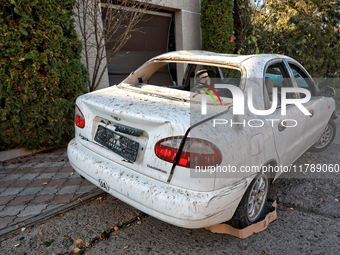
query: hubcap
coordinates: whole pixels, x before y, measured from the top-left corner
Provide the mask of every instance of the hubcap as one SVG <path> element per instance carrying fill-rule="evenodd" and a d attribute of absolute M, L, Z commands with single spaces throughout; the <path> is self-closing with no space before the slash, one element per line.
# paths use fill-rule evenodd
<path fill-rule="evenodd" d="M 329 124 L 328 124 L 325 129 L 323 133 L 319 139 L 314 145 L 315 148 L 322 148 L 326 146 L 327 146 L 331 139 L 333 135 L 333 129 L 331 125 Z"/>
<path fill-rule="evenodd" d="M 262 175 L 258 177 L 253 185 L 249 198 L 248 202 L 248 206 L 247 210 L 248 214 L 248 220 L 251 222 L 255 221 L 262 211 L 263 208 L 265 204 L 267 195 L 268 187 L 268 180 L 266 175 Z"/>

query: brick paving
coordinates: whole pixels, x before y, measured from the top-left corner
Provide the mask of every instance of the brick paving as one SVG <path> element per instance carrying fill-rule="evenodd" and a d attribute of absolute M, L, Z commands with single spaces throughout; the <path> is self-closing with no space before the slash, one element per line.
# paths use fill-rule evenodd
<path fill-rule="evenodd" d="M 41 153 L 22 158 L 13 159 L 3 162 L 0 166 L 0 231 L 12 226 L 26 221 L 47 212 L 51 210 L 58 211 L 58 208 L 64 208 L 64 206 L 83 197 L 87 197 L 91 194 L 100 190 L 95 185 L 84 179 L 70 166 L 67 156 L 66 149 L 60 149 L 45 153 Z"/>

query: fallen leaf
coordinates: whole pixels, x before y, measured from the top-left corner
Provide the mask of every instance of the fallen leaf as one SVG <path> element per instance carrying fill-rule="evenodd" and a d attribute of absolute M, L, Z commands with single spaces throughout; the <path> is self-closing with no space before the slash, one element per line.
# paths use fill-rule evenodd
<path fill-rule="evenodd" d="M 129 248 L 129 246 L 125 246 L 123 249 L 125 250 Z"/>
<path fill-rule="evenodd" d="M 100 239 L 104 239 L 108 238 L 109 235 L 108 235 L 106 231 L 105 231 L 100 235 Z"/>
<path fill-rule="evenodd" d="M 141 221 L 138 221 L 137 224 L 141 224 Z"/>
<path fill-rule="evenodd" d="M 116 231 L 120 228 L 116 226 L 114 228 L 115 232 Z"/>
<path fill-rule="evenodd" d="M 16 228 L 20 228 L 20 226 L 18 225 L 16 225 Z"/>
<path fill-rule="evenodd" d="M 90 243 L 88 242 L 86 242 L 85 246 L 88 247 L 90 247 Z"/>
<path fill-rule="evenodd" d="M 337 215 L 335 215 L 334 218 L 339 218 L 339 216 Z"/>
<path fill-rule="evenodd" d="M 324 203 L 326 201 L 322 199 L 319 201 Z"/>
<path fill-rule="evenodd" d="M 15 244 L 17 245 L 13 245 L 16 247 L 20 246 L 20 244 Z"/>
<path fill-rule="evenodd" d="M 39 231 L 38 234 L 41 235 L 44 233 L 41 231 Z"/>
<path fill-rule="evenodd" d="M 337 202 L 339 202 L 339 200 L 337 199 L 334 200 Z"/>
<path fill-rule="evenodd" d="M 56 184 L 54 188 L 57 189 L 60 187 L 57 185 Z"/>
<path fill-rule="evenodd" d="M 74 250 L 74 252 L 75 254 L 79 252 L 80 250 L 80 249 L 76 247 Z"/>
<path fill-rule="evenodd" d="M 293 211 L 294 209 L 295 208 L 291 208 L 289 209 Z"/>
<path fill-rule="evenodd" d="M 72 172 L 69 174 L 72 176 L 75 174 Z"/>
<path fill-rule="evenodd" d="M 76 241 L 78 244 L 82 242 L 84 240 L 80 239 L 77 239 Z"/>
<path fill-rule="evenodd" d="M 42 244 L 45 245 L 47 247 L 48 247 L 56 240 L 53 239 L 49 241 L 46 241 Z"/>
<path fill-rule="evenodd" d="M 43 185 L 47 185 L 48 183 L 49 182 L 44 182 Z"/>
<path fill-rule="evenodd" d="M 24 227 L 20 229 L 22 230 L 20 231 L 25 231 L 27 229 Z"/>

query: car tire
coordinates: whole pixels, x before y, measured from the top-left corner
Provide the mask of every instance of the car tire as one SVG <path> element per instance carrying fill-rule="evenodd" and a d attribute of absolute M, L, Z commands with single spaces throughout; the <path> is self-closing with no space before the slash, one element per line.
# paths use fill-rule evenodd
<path fill-rule="evenodd" d="M 313 152 L 320 152 L 324 150 L 331 144 L 335 137 L 336 133 L 336 125 L 334 121 L 332 120 L 330 120 L 325 128 L 325 129 L 321 136 L 316 143 L 311 146 L 308 151 Z"/>
<path fill-rule="evenodd" d="M 233 227 L 238 229 L 242 229 L 246 227 L 259 221 L 262 217 L 265 210 L 266 203 L 269 190 L 269 186 L 270 180 L 266 174 L 260 173 L 253 179 L 242 198 L 240 203 L 233 216 L 231 220 L 227 223 Z"/>

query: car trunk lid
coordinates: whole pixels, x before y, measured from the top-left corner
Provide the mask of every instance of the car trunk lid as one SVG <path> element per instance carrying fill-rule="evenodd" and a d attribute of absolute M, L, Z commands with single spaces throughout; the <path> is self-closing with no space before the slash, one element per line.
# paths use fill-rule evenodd
<path fill-rule="evenodd" d="M 190 126 L 190 106 L 187 100 L 190 92 L 173 90 L 169 89 L 154 91 L 126 89 L 121 89 L 116 86 L 110 88 L 81 96 L 76 102 L 85 116 L 86 124 L 84 130 L 76 129 L 76 135 L 81 143 L 85 146 L 108 159 L 151 177 L 167 182 L 173 164 L 159 159 L 154 152 L 154 146 L 160 140 L 167 137 L 183 135 Z"/>

